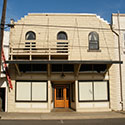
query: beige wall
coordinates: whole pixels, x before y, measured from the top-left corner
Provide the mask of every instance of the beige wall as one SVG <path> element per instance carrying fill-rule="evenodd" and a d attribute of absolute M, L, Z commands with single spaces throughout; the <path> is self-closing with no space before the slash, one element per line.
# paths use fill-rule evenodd
<path fill-rule="evenodd" d="M 25 34 L 29 31 L 34 31 L 36 34 L 36 40 L 32 42 L 36 42 L 36 48 L 49 47 L 49 48 L 56 47 L 57 37 L 57 33 L 61 31 L 65 31 L 66 32 L 68 36 L 69 48 L 69 55 L 68 59 L 71 60 L 117 60 L 117 57 L 114 56 L 114 53 L 117 53 L 117 45 L 114 45 L 113 40 L 113 34 L 108 23 L 107 23 L 100 18 L 93 14 L 94 15 L 74 14 L 69 14 L 71 15 L 65 14 L 28 14 L 28 16 L 26 16 L 17 22 L 15 24 L 14 28 L 11 28 L 10 48 L 15 47 L 19 48 L 21 47 L 25 47 L 24 43 L 26 42 L 25 38 Z M 90 32 L 95 31 L 96 31 L 99 35 L 99 41 L 100 51 L 93 52 L 88 52 L 88 36 Z M 19 51 L 16 53 L 20 54 Z"/>

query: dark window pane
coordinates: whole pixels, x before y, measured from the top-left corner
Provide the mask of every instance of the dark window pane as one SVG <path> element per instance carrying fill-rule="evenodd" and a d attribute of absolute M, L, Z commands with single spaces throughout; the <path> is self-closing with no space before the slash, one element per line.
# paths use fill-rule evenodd
<path fill-rule="evenodd" d="M 74 70 L 74 65 L 70 64 L 67 64 L 63 65 L 63 71 L 68 72 L 73 72 Z"/>
<path fill-rule="evenodd" d="M 36 44 L 36 42 L 32 42 L 32 44 Z"/>
<path fill-rule="evenodd" d="M 62 72 L 62 65 L 60 64 L 53 64 L 52 67 L 52 72 Z"/>
<path fill-rule="evenodd" d="M 25 45 L 25 47 L 30 47 L 30 45 Z"/>
<path fill-rule="evenodd" d="M 95 73 L 95 71 L 99 73 L 101 73 L 102 71 L 102 73 L 106 71 L 107 67 L 107 65 L 105 64 L 82 64 L 80 70 L 80 72 L 90 72 L 94 71 Z"/>
<path fill-rule="evenodd" d="M 31 43 L 29 42 L 24 43 L 29 45 Z"/>
<path fill-rule="evenodd" d="M 31 65 L 29 64 L 19 64 L 19 70 L 22 72 L 27 72 L 31 71 Z"/>
<path fill-rule="evenodd" d="M 88 71 L 92 71 L 92 64 L 82 64 L 80 70 L 81 72 Z"/>
<path fill-rule="evenodd" d="M 66 99 L 69 100 L 69 87 L 67 87 L 66 90 Z"/>
<path fill-rule="evenodd" d="M 36 38 L 36 36 L 34 32 L 30 31 L 26 33 L 26 40 L 35 40 Z"/>
<path fill-rule="evenodd" d="M 93 70 L 99 72 L 97 73 L 104 72 L 105 72 L 107 68 L 107 65 L 105 64 L 94 64 L 93 66 Z"/>
<path fill-rule="evenodd" d="M 64 65 L 60 64 L 53 64 L 52 67 L 52 72 L 73 72 L 74 70 L 74 65 L 70 64 L 62 64 Z"/>
<path fill-rule="evenodd" d="M 45 64 L 33 64 L 32 67 L 32 71 L 37 71 L 35 72 L 40 71 L 47 71 L 47 65 Z"/>
<path fill-rule="evenodd" d="M 89 46 L 90 51 L 91 50 L 96 50 L 94 49 L 98 50 L 99 48 L 98 43 L 90 43 Z"/>
<path fill-rule="evenodd" d="M 92 50 L 98 50 L 99 48 L 99 35 L 95 32 L 91 32 L 89 35 L 89 49 Z"/>
<path fill-rule="evenodd" d="M 63 100 L 63 87 L 57 87 L 56 90 L 56 100 Z"/>
<path fill-rule="evenodd" d="M 47 71 L 47 65 L 45 64 L 19 64 L 19 70 L 22 72 L 28 72 L 37 71 L 35 72 Z"/>
<path fill-rule="evenodd" d="M 57 36 L 57 40 L 68 40 L 67 35 L 65 32 L 59 32 Z"/>

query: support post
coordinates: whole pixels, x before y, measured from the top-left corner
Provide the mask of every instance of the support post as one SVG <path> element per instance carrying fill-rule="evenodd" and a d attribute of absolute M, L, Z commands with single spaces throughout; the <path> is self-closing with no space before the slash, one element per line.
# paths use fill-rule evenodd
<path fill-rule="evenodd" d="M 48 80 L 48 107 L 49 113 L 51 110 L 51 82 L 52 81 Z"/>
<path fill-rule="evenodd" d="M 75 83 L 75 96 L 76 108 L 76 113 L 78 109 L 78 80 L 76 80 Z"/>
<path fill-rule="evenodd" d="M 3 7 L 1 20 L 0 31 L 0 77 L 1 75 L 1 71 L 2 57 L 2 52 L 3 42 L 4 32 L 5 20 L 6 12 L 7 0 L 4 0 Z"/>

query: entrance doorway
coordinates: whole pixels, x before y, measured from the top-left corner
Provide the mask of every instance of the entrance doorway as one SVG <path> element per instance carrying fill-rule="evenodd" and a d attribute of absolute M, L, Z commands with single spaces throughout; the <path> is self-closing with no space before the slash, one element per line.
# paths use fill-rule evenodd
<path fill-rule="evenodd" d="M 0 112 L 5 112 L 5 88 L 0 88 Z"/>
<path fill-rule="evenodd" d="M 69 85 L 55 85 L 54 92 L 55 90 L 55 108 L 69 108 L 69 96 L 70 90 Z"/>

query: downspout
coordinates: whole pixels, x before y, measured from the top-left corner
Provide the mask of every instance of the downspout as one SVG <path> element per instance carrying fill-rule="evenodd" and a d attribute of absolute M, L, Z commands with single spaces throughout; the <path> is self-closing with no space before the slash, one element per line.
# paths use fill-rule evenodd
<path fill-rule="evenodd" d="M 122 77 L 122 70 L 121 63 L 119 63 L 119 69 L 120 83 L 120 90 L 121 100 L 120 105 L 121 103 L 121 109 L 122 107 L 121 111 L 123 111 L 123 95 L 122 90 L 123 86 Z M 120 25 L 118 20 L 118 24 L 119 34 L 115 31 L 114 30 L 112 26 L 113 25 L 110 25 L 111 27 L 112 32 L 118 37 L 118 50 L 119 58 L 119 62 L 121 62 L 121 54 L 120 41 Z M 119 16 L 119 12 L 118 15 Z M 119 21 L 119 17 L 118 18 Z"/>

